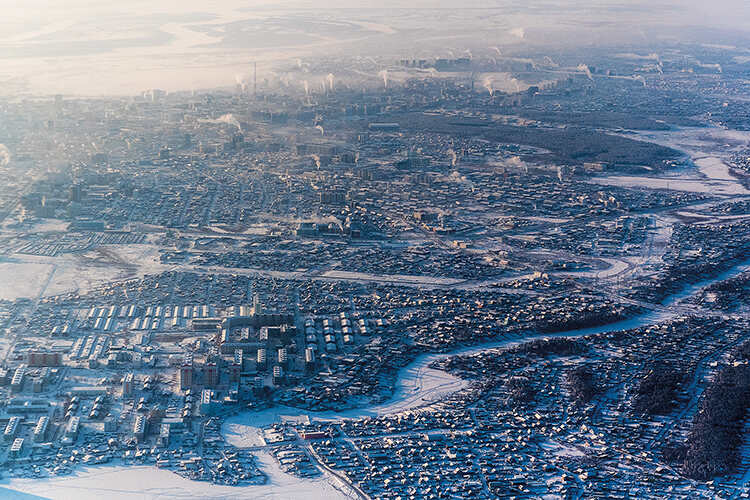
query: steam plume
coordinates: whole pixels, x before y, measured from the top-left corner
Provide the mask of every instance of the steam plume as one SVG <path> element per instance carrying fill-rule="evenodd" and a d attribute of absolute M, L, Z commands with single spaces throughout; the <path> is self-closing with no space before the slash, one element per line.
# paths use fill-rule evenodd
<path fill-rule="evenodd" d="M 593 77 L 591 72 L 589 68 L 586 64 L 580 64 L 577 66 L 577 70 L 586 74 L 587 78 L 592 81 L 593 81 Z"/>
<path fill-rule="evenodd" d="M 328 81 L 329 90 L 332 91 L 334 90 L 334 75 L 331 73 L 329 73 L 326 77 L 327 83 Z"/>
<path fill-rule="evenodd" d="M 382 70 L 377 74 L 382 78 L 384 85 L 384 87 L 387 88 L 388 86 L 388 70 L 386 69 Z"/>
<path fill-rule="evenodd" d="M 462 185 L 470 189 L 474 188 L 473 182 L 466 177 L 461 175 L 457 170 L 453 170 L 450 175 L 444 178 L 444 181 L 457 184 Z"/>
<path fill-rule="evenodd" d="M 525 37 L 525 29 L 522 27 L 517 27 L 510 30 L 509 33 L 514 36 L 520 39 L 524 39 Z"/>
<path fill-rule="evenodd" d="M 238 86 L 239 85 L 241 89 L 242 94 L 243 93 L 245 92 L 247 87 L 247 83 L 246 82 L 242 76 L 238 74 L 239 75 L 235 75 L 235 79 Z"/>
<path fill-rule="evenodd" d="M 323 136 L 325 132 L 324 133 L 324 128 L 320 125 L 316 125 L 315 128 L 321 132 L 321 136 Z"/>
<path fill-rule="evenodd" d="M 489 77 L 485 77 L 483 81 L 483 86 L 489 93 L 490 97 L 494 97 L 494 90 L 492 86 L 492 79 Z"/>
<path fill-rule="evenodd" d="M 8 149 L 5 145 L 1 144 L 0 145 L 0 167 L 3 167 L 8 165 L 11 159 L 11 157 L 10 153 Z"/>
<path fill-rule="evenodd" d="M 450 155 L 451 166 L 454 167 L 457 165 L 457 156 L 454 150 L 453 149 L 449 149 L 448 151 L 449 157 Z"/>
<path fill-rule="evenodd" d="M 698 65 L 698 66 L 705 69 L 713 69 L 717 71 L 718 73 L 722 73 L 723 69 L 721 65 L 716 63 L 712 64 L 708 63 L 701 63 L 699 60 Z"/>
<path fill-rule="evenodd" d="M 230 113 L 231 114 L 225 114 L 216 119 L 204 119 L 198 120 L 202 123 L 211 123 L 216 124 L 223 123 L 231 125 L 236 127 L 240 131 L 242 131 L 241 125 L 234 115 Z"/>

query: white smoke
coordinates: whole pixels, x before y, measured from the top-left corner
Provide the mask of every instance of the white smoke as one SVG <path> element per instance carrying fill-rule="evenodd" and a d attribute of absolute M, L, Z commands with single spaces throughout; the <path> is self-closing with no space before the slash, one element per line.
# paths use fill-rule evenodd
<path fill-rule="evenodd" d="M 341 230 L 343 227 L 341 221 L 337 218 L 333 216 L 324 217 L 314 216 L 304 220 L 298 219 L 295 221 L 300 223 L 305 222 L 310 222 L 318 224 L 333 224 L 337 226 Z"/>
<path fill-rule="evenodd" d="M 329 90 L 332 91 L 334 90 L 334 75 L 331 73 L 329 73 L 326 77 L 326 79 L 328 83 Z"/>
<path fill-rule="evenodd" d="M 483 86 L 488 92 L 491 98 L 492 97 L 494 96 L 494 90 L 492 85 L 493 83 L 491 78 L 489 77 L 485 77 L 483 81 Z"/>
<path fill-rule="evenodd" d="M 315 164 L 317 169 L 320 170 L 321 166 L 321 161 L 319 156 L 314 154 L 312 155 L 311 155 L 313 160 Z"/>
<path fill-rule="evenodd" d="M 460 173 L 456 170 L 454 170 L 446 177 L 443 179 L 447 182 L 453 183 L 464 186 L 470 189 L 474 188 L 473 182 L 468 179 L 464 176 L 460 175 Z"/>
<path fill-rule="evenodd" d="M 209 123 L 216 124 L 223 123 L 231 125 L 236 127 L 239 131 L 243 131 L 240 123 L 233 114 L 229 113 L 230 114 L 225 114 L 216 119 L 200 119 L 199 121 L 202 123 Z"/>
<path fill-rule="evenodd" d="M 518 156 L 513 156 L 504 161 L 505 166 L 515 170 L 523 170 L 524 174 L 528 174 L 528 165 Z"/>
<path fill-rule="evenodd" d="M 517 27 L 510 30 L 509 29 L 509 34 L 516 37 L 520 39 L 524 39 L 525 37 L 525 29 L 522 27 Z"/>
<path fill-rule="evenodd" d="M 307 80 L 303 80 L 303 84 L 304 90 L 306 95 L 309 96 L 309 84 Z"/>
<path fill-rule="evenodd" d="M 586 74 L 587 78 L 592 81 L 593 81 L 593 77 L 591 72 L 589 68 L 586 64 L 580 64 L 577 66 L 577 70 Z"/>
<path fill-rule="evenodd" d="M 490 47 L 490 49 L 494 51 L 495 51 L 497 55 L 501 57 L 502 56 L 502 52 L 501 51 L 497 46 Z"/>
<path fill-rule="evenodd" d="M 448 154 L 450 158 L 450 163 L 452 167 L 456 167 L 457 163 L 457 156 L 456 152 L 452 149 L 448 149 Z"/>
<path fill-rule="evenodd" d="M 521 91 L 528 87 L 528 84 L 521 82 L 512 76 L 512 74 L 505 72 L 495 72 L 484 76 L 482 82 L 482 88 L 486 89 L 492 97 L 497 92 L 513 93 Z"/>
<path fill-rule="evenodd" d="M 516 78 L 511 78 L 510 81 L 514 86 L 515 88 L 515 92 L 517 93 L 521 92 L 521 86 L 519 82 Z"/>
<path fill-rule="evenodd" d="M 378 72 L 378 76 L 382 78 L 384 84 L 384 88 L 388 88 L 388 80 L 389 78 L 387 69 L 385 69 Z"/>
<path fill-rule="evenodd" d="M 717 63 L 712 64 L 708 63 L 704 63 L 698 62 L 698 66 L 701 68 L 706 69 L 711 69 L 715 70 L 719 73 L 723 73 L 723 69 L 721 65 Z"/>
<path fill-rule="evenodd" d="M 464 52 L 468 57 L 469 59 L 473 59 L 473 55 L 471 51 L 468 49 L 467 48 Z"/>
<path fill-rule="evenodd" d="M 3 144 L 0 144 L 0 167 L 2 167 L 6 166 L 10 163 L 11 157 L 10 152 L 7 147 Z"/>
<path fill-rule="evenodd" d="M 634 53 L 622 53 L 614 55 L 615 57 L 634 60 L 639 61 L 654 61 L 654 68 L 661 74 L 663 74 L 663 64 L 660 57 L 657 53 L 651 53 L 647 55 L 643 55 Z"/>
<path fill-rule="evenodd" d="M 625 59 L 650 61 L 654 61 L 658 64 L 661 64 L 660 56 L 655 53 L 651 53 L 647 55 L 643 55 L 634 53 L 620 53 L 615 55 L 615 57 Z"/>
<path fill-rule="evenodd" d="M 243 92 L 244 94 L 247 88 L 247 84 L 243 77 L 242 76 L 238 74 L 239 75 L 235 75 L 235 79 L 236 83 L 240 86 L 242 94 Z"/>
<path fill-rule="evenodd" d="M 315 128 L 321 132 L 321 136 L 323 136 L 325 133 L 324 128 L 320 125 L 316 125 Z"/>

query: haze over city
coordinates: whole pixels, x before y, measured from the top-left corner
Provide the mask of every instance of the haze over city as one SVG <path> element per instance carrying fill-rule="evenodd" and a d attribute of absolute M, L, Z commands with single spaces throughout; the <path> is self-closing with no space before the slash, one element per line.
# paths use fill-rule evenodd
<path fill-rule="evenodd" d="M 126 95 L 151 88 L 179 91 L 232 85 L 237 74 L 247 75 L 251 63 L 260 63 L 262 74 L 276 74 L 283 63 L 297 58 L 346 55 L 399 57 L 407 46 L 411 56 L 505 46 L 511 51 L 557 49 L 561 46 L 582 47 L 680 40 L 710 43 L 714 39 L 729 45 L 744 27 L 748 7 L 745 1 L 693 2 L 687 1 L 633 2 L 598 1 L 488 2 L 482 1 L 460 2 L 426 0 L 405 4 L 401 2 L 263 2 L 155 2 L 137 1 L 125 3 L 76 0 L 63 2 L 36 0 L 5 6 L 0 24 L 0 92 L 7 95 L 27 94 Z"/>
<path fill-rule="evenodd" d="M 0 2 L 0 498 L 417 499 L 749 498 L 750 486 L 750 8 L 746 1 L 477 1 L 159 1 L 28 0 Z"/>

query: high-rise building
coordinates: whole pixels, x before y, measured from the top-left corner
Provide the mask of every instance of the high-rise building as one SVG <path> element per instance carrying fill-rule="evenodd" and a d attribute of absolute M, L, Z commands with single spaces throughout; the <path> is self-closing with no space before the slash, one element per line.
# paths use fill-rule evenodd
<path fill-rule="evenodd" d="M 11 388 L 13 392 L 19 392 L 22 390 L 25 378 L 27 367 L 25 364 L 21 364 L 15 371 L 13 376 L 11 380 Z"/>
<path fill-rule="evenodd" d="M 145 436 L 147 422 L 146 420 L 146 416 L 141 414 L 137 416 L 135 422 L 134 421 L 133 433 L 135 437 L 139 442 L 142 441 Z"/>
<path fill-rule="evenodd" d="M 33 367 L 54 367 L 62 365 L 62 353 L 53 351 L 30 351 L 27 356 L 28 360 L 28 366 Z"/>
<path fill-rule="evenodd" d="M 236 383 L 240 381 L 241 365 L 236 363 L 232 363 L 228 367 L 227 371 L 228 373 L 230 383 Z"/>
<path fill-rule="evenodd" d="M 204 385 L 210 387 L 214 387 L 218 385 L 219 379 L 218 367 L 217 367 L 216 363 L 207 363 L 204 367 Z"/>
<path fill-rule="evenodd" d="M 46 435 L 49 424 L 49 417 L 45 415 L 40 417 L 35 427 L 34 432 L 34 441 L 38 443 L 40 442 L 44 442 L 46 438 Z"/>
<path fill-rule="evenodd" d="M 256 361 L 258 369 L 264 369 L 266 365 L 267 359 L 266 349 L 264 348 L 260 348 L 257 352 L 256 357 Z"/>
<path fill-rule="evenodd" d="M 193 369 L 192 365 L 188 364 L 184 364 L 180 367 L 179 376 L 179 382 L 181 390 L 186 390 L 192 387 L 193 383 Z"/>
<path fill-rule="evenodd" d="M 77 202 L 81 202 L 83 197 L 83 187 L 79 184 L 75 184 L 70 187 L 69 201 Z"/>
<path fill-rule="evenodd" d="M 133 391 L 134 377 L 134 373 L 129 373 L 125 375 L 122 381 L 122 393 L 123 397 L 131 396 Z"/>

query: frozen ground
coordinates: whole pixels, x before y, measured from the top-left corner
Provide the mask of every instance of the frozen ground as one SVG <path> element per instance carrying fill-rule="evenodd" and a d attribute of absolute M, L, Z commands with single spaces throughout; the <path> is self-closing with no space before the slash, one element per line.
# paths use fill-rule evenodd
<path fill-rule="evenodd" d="M 0 299 L 13 300 L 20 298 L 33 298 L 42 293 L 50 275 L 54 269 L 54 265 L 50 263 L 38 262 L 33 262 L 12 258 L 13 259 L 0 260 Z"/>
<path fill-rule="evenodd" d="M 695 159 L 694 162 L 698 167 L 702 174 L 711 179 L 722 180 L 732 182 L 737 182 L 738 180 L 735 176 L 731 174 L 729 167 L 725 162 L 718 158 L 714 157 L 704 157 Z"/>
<path fill-rule="evenodd" d="M 0 260 L 0 299 L 34 298 L 41 295 L 49 296 L 71 291 L 84 292 L 111 281 L 161 272 L 170 268 L 159 263 L 158 248 L 144 244 L 123 246 L 117 245 L 100 247 L 94 251 L 78 254 L 67 254 L 56 257 L 47 257 L 17 254 Z"/>
<path fill-rule="evenodd" d="M 656 189 L 665 189 L 690 192 L 723 195 L 745 195 L 750 194 L 750 192 L 740 184 L 735 181 L 694 179 L 666 177 L 628 176 L 609 176 L 607 177 L 599 177 L 591 179 L 590 182 L 603 185 Z"/>
<path fill-rule="evenodd" d="M 231 417 L 224 422 L 222 432 L 227 442 L 238 447 L 249 447 L 265 445 L 260 433 L 261 428 L 276 422 L 305 419 L 318 420 L 334 420 L 391 414 L 419 407 L 438 400 L 446 395 L 459 390 L 467 385 L 466 381 L 439 370 L 428 368 L 431 362 L 446 356 L 445 354 L 422 355 L 400 371 L 394 395 L 384 404 L 338 412 L 329 411 L 321 412 L 312 412 L 295 408 L 279 406 L 265 410 L 248 412 Z M 507 340 L 500 343 L 482 346 L 479 350 L 506 345 Z"/>
<path fill-rule="evenodd" d="M 214 485 L 210 483 L 189 480 L 169 471 L 149 466 L 105 466 L 89 467 L 71 476 L 42 479 L 12 479 L 8 482 L 0 483 L 0 498 L 40 498 L 85 500 L 156 499 L 245 499 L 284 500 L 294 498 L 334 500 L 350 498 L 335 488 L 323 478 L 305 480 L 283 473 L 269 453 L 257 453 L 261 468 L 269 477 L 268 484 L 238 487 Z M 35 495 L 29 497 L 22 494 Z"/>
<path fill-rule="evenodd" d="M 727 130 L 715 127 L 696 128 L 691 126 L 676 130 L 639 132 L 633 134 L 636 138 L 676 149 L 685 152 L 691 159 L 697 168 L 689 168 L 658 177 L 642 176 L 619 176 L 597 177 L 590 180 L 594 183 L 627 187 L 642 187 L 654 189 L 665 189 L 721 195 L 746 195 L 750 193 L 731 172 L 724 160 L 731 154 L 750 145 L 750 133 L 741 131 Z"/>

